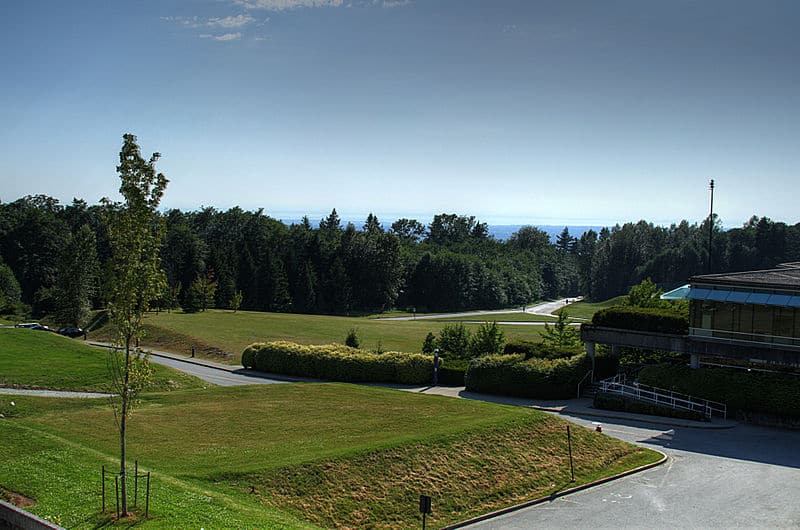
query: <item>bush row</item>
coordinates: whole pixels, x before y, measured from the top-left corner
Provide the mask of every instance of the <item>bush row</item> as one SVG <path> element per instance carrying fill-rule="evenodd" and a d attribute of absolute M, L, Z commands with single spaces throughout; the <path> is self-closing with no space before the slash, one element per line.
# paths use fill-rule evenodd
<path fill-rule="evenodd" d="M 601 310 L 595 313 L 592 319 L 592 324 L 600 326 L 633 330 L 684 335 L 688 333 L 688 319 L 685 315 L 664 309 L 616 306 Z"/>
<path fill-rule="evenodd" d="M 705 421 L 706 419 L 702 413 L 698 411 L 678 410 L 649 403 L 645 403 L 625 398 L 619 395 L 597 392 L 594 397 L 594 407 L 599 409 L 621 411 L 635 413 L 693 420 L 698 421 Z"/>
<path fill-rule="evenodd" d="M 431 384 L 433 369 L 433 358 L 425 355 L 394 352 L 375 354 L 337 344 L 311 346 L 282 341 L 252 344 L 245 349 L 242 355 L 242 363 L 244 367 L 270 373 L 308 377 L 347 382 L 389 382 L 407 384 Z"/>
<path fill-rule="evenodd" d="M 523 354 L 526 359 L 535 358 L 548 359 L 569 358 L 581 352 L 581 349 L 565 347 L 549 346 L 542 343 L 521 340 L 519 341 L 507 342 L 504 347 L 503 355 Z"/>
<path fill-rule="evenodd" d="M 643 384 L 669 389 L 700 398 L 727 403 L 729 415 L 738 412 L 752 412 L 772 414 L 800 419 L 800 377 L 794 375 L 752 371 L 727 368 L 702 368 L 692 369 L 684 365 L 661 364 L 643 368 L 639 375 L 639 381 Z"/>
<path fill-rule="evenodd" d="M 568 358 L 554 359 L 544 359 L 532 358 L 525 361 L 524 354 L 486 356 L 472 361 L 466 373 L 465 381 L 467 390 L 476 392 L 517 396 L 544 399 L 557 399 L 574 397 L 579 383 L 590 369 L 591 364 L 587 354 L 581 353 Z"/>

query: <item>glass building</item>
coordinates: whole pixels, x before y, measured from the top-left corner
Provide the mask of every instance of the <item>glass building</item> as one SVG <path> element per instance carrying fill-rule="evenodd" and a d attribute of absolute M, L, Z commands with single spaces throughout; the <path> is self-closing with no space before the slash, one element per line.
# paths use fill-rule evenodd
<path fill-rule="evenodd" d="M 689 284 L 662 295 L 662 299 L 687 299 L 690 303 L 690 338 L 695 340 L 764 347 L 800 351 L 800 263 L 782 264 L 774 269 L 733 273 L 702 275 L 692 277 Z"/>

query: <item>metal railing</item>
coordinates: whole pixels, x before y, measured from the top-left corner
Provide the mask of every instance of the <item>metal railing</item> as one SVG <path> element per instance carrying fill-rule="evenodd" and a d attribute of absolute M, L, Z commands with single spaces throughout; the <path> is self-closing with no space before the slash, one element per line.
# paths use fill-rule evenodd
<path fill-rule="evenodd" d="M 589 370 L 577 385 L 577 398 L 581 398 L 581 388 L 584 383 L 585 383 L 587 378 L 589 378 L 589 381 L 591 385 L 593 381 L 592 373 L 593 375 L 593 370 Z"/>
<path fill-rule="evenodd" d="M 699 412 L 709 419 L 715 414 L 727 419 L 727 405 L 723 403 L 702 399 L 668 390 L 640 384 L 636 382 L 628 384 L 623 373 L 614 377 L 599 382 L 599 391 L 631 398 L 644 402 L 679 410 L 683 410 Z"/>
<path fill-rule="evenodd" d="M 724 330 L 690 327 L 689 332 L 689 336 L 705 339 L 710 339 L 721 342 L 732 343 L 753 343 L 774 345 L 778 345 L 784 347 L 800 347 L 800 338 L 795 337 L 777 336 L 768 334 L 739 332 Z"/>

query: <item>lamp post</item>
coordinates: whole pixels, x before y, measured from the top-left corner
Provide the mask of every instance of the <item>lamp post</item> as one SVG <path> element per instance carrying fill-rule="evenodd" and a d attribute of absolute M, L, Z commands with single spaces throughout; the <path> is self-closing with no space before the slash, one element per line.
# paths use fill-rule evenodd
<path fill-rule="evenodd" d="M 712 270 L 712 252 L 713 230 L 714 219 L 713 216 L 713 206 L 714 188 L 715 186 L 714 179 L 711 179 L 709 184 L 710 194 L 710 203 L 709 226 L 708 254 L 707 265 L 707 273 L 711 274 Z"/>

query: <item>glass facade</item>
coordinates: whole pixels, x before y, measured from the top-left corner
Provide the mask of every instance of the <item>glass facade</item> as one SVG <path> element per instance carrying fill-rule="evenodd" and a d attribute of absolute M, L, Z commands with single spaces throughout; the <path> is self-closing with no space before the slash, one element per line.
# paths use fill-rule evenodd
<path fill-rule="evenodd" d="M 692 300 L 690 320 L 693 334 L 697 336 L 706 336 L 736 340 L 800 346 L 800 309 L 792 307 L 743 303 L 719 302 L 709 299 L 703 300 Z"/>

